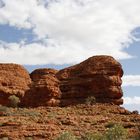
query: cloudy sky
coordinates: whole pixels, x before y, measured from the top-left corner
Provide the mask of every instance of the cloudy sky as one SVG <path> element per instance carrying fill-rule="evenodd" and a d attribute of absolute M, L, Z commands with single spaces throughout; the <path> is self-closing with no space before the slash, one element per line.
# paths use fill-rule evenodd
<path fill-rule="evenodd" d="M 0 0 L 0 62 L 9 62 L 23 64 L 30 72 L 34 69 L 40 67 L 50 67 L 60 69 L 67 66 L 81 62 L 91 56 L 100 54 L 111 55 L 115 58 L 122 64 L 124 71 L 123 83 L 124 99 L 124 106 L 131 110 L 140 110 L 140 14 L 140 0 L 70 0 Z"/>

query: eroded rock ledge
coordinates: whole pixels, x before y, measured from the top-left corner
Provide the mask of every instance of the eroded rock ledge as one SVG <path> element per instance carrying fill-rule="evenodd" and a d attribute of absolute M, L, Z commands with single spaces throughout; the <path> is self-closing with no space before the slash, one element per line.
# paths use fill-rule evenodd
<path fill-rule="evenodd" d="M 79 64 L 63 69 L 59 71 L 52 69 L 45 68 L 43 69 L 35 69 L 30 75 L 22 66 L 15 64 L 0 64 L 0 104 L 4 105 L 8 105 L 9 103 L 8 97 L 11 95 L 15 95 L 19 97 L 21 101 L 20 104 L 22 106 L 64 106 L 76 104 L 80 103 L 84 103 L 86 98 L 90 96 L 96 97 L 96 102 L 111 103 L 119 105 L 123 103 L 123 101 L 121 98 L 123 95 L 121 87 L 122 82 L 121 79 L 123 72 L 121 64 L 114 59 L 114 58 L 110 56 L 106 56 L 102 55 L 103 56 L 94 56 L 84 61 Z"/>

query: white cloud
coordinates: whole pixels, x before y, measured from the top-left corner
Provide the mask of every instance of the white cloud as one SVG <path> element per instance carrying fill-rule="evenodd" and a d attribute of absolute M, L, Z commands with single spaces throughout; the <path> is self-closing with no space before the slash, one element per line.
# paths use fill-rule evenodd
<path fill-rule="evenodd" d="M 123 86 L 140 86 L 140 75 L 126 75 L 125 76 L 124 75 L 122 79 L 123 81 Z"/>
<path fill-rule="evenodd" d="M 1 0 L 0 1 L 0 8 L 4 7 L 4 2 Z"/>
<path fill-rule="evenodd" d="M 122 98 L 124 99 L 124 104 L 127 105 L 132 105 L 133 104 L 140 105 L 140 97 L 136 96 L 132 97 L 126 97 Z"/>
<path fill-rule="evenodd" d="M 47 40 L 47 45 L 45 42 L 39 43 L 37 43 L 25 44 L 24 40 L 19 43 L 8 43 L 0 41 L 0 62 L 2 62 L 7 63 L 5 62 L 11 63 L 15 62 L 19 64 L 27 64 L 31 65 L 42 64 L 63 64 L 67 62 L 68 63 L 76 63 L 77 60 L 81 58 L 75 54 L 79 51 L 81 51 L 84 55 L 84 50 L 80 50 L 80 47 L 73 46 L 72 45 L 73 49 L 68 47 L 69 48 L 66 48 L 62 46 L 58 46 L 58 43 L 56 48 L 55 43 L 53 40 L 49 40 L 48 42 Z M 72 57 L 71 54 L 74 54 L 75 57 Z M 45 47 L 48 45 L 50 47 Z M 62 51 L 59 50 L 63 49 L 62 50 Z M 65 57 L 66 59 L 66 60 L 64 59 Z M 77 49 L 76 51 L 74 50 Z M 68 52 L 70 53 L 67 53 Z"/>
<path fill-rule="evenodd" d="M 132 56 L 123 50 L 128 47 L 130 43 L 132 43 L 133 36 L 131 35 L 131 31 L 140 25 L 140 16 L 137 14 L 140 13 L 140 7 L 139 9 L 140 1 L 138 0 L 119 0 L 115 1 L 109 0 L 47 0 L 31 0 L 27 1 L 23 0 L 4 0 L 5 6 L 0 9 L 0 24 L 9 24 L 10 26 L 14 26 L 18 28 L 32 28 L 34 33 L 42 43 L 34 42 L 36 43 L 26 44 L 23 48 L 20 43 L 1 43 L 0 54 L 1 56 L 0 61 L 5 62 L 13 62 L 25 64 L 42 64 L 55 63 L 53 64 L 75 63 L 79 62 L 93 55 L 104 54 L 111 55 L 118 59 L 122 59 L 131 58 Z"/>
<path fill-rule="evenodd" d="M 140 114 L 140 96 L 135 96 L 133 97 L 123 97 L 124 101 L 124 102 L 123 106 L 129 110 L 131 111 L 138 110 Z"/>

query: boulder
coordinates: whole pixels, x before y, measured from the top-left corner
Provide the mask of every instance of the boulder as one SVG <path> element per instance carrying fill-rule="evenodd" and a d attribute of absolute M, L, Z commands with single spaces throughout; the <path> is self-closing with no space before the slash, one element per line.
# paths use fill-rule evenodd
<path fill-rule="evenodd" d="M 9 99 L 8 101 L 9 96 L 14 95 L 20 98 L 22 98 L 27 90 L 29 90 L 29 87 L 31 83 L 31 80 L 29 75 L 27 71 L 23 66 L 16 64 L 0 64 L 0 104 L 3 105 L 9 105 Z"/>
<path fill-rule="evenodd" d="M 121 98 L 123 95 L 121 87 L 122 82 L 121 78 L 123 74 L 123 71 L 120 63 L 116 61 L 113 57 L 109 56 L 101 55 L 103 56 L 94 56 L 84 61 L 79 64 L 60 70 L 56 75 L 57 77 L 60 81 L 60 89 L 62 93 L 61 100 L 61 105 L 63 106 L 73 104 L 81 103 L 85 102 L 85 99 L 90 96 L 94 96 L 95 97 L 97 102 L 105 102 L 117 104 L 119 105 L 123 103 L 123 101 Z"/>
<path fill-rule="evenodd" d="M 57 70 L 45 68 L 41 69 L 37 69 L 33 71 L 30 75 L 30 76 L 32 80 L 32 84 L 29 91 L 27 92 L 26 93 L 24 97 L 21 102 L 21 105 L 24 106 L 30 106 L 34 107 L 39 106 L 55 106 L 59 105 L 60 100 L 59 100 L 61 96 L 61 92 L 59 88 L 59 81 L 56 77 L 55 75 L 57 72 Z"/>

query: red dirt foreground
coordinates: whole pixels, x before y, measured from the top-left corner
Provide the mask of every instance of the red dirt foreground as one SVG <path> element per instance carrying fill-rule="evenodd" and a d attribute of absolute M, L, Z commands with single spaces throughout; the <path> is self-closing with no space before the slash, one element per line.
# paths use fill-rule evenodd
<path fill-rule="evenodd" d="M 122 95 L 121 83 L 122 84 L 121 78 L 123 74 L 122 68 L 120 64 L 113 58 L 109 56 L 95 56 L 88 59 L 81 63 L 59 71 L 51 69 L 43 68 L 45 69 L 38 69 L 34 71 L 29 75 L 27 71 L 21 66 L 16 64 L 1 64 L 0 67 L 0 104 L 5 105 L 9 105 L 8 97 L 11 95 L 17 95 L 20 99 L 20 105 L 28 107 L 30 106 L 34 107 L 41 106 L 64 106 L 77 104 L 84 103 L 86 98 L 90 96 L 94 96 L 96 98 L 96 102 L 105 103 L 111 103 L 119 105 L 123 103 L 123 100 L 121 99 Z"/>

